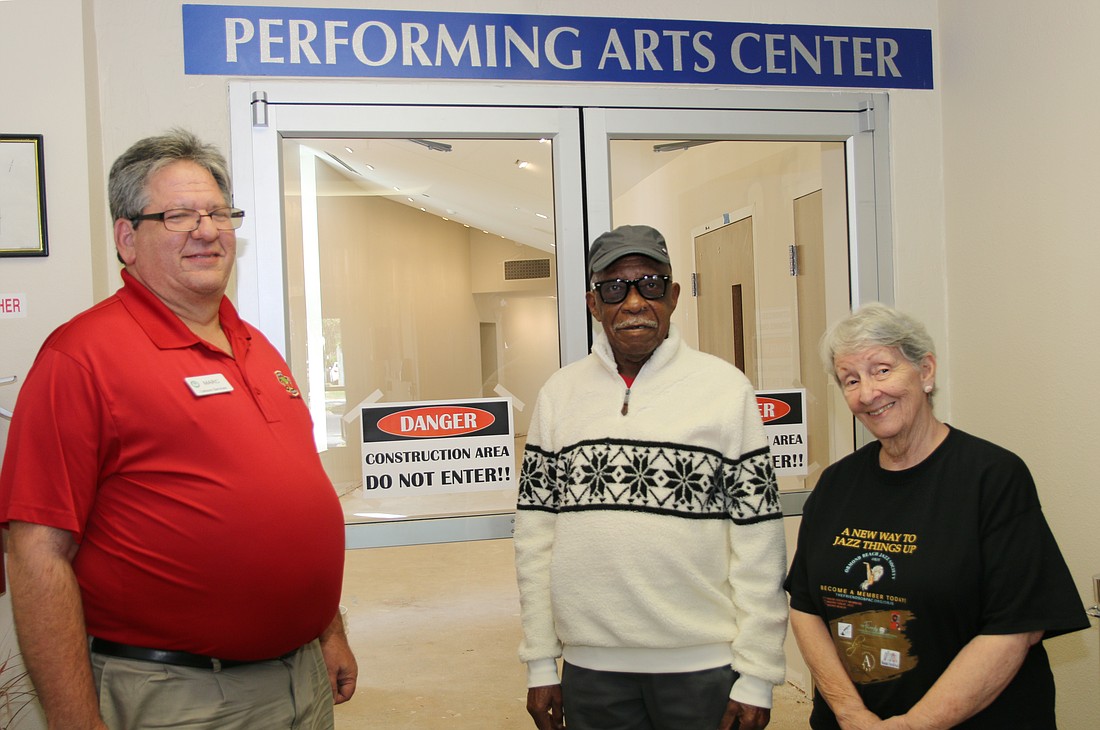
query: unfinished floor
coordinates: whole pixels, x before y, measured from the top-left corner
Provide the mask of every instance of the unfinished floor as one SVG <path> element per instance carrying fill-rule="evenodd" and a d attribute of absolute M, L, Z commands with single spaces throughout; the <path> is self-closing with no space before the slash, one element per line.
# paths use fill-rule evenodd
<path fill-rule="evenodd" d="M 340 730 L 530 730 L 533 725 L 525 710 L 525 673 L 516 656 L 520 633 L 518 597 L 514 573 L 511 539 L 405 547 L 356 550 L 347 552 L 343 601 L 348 610 L 350 640 L 358 658 L 360 672 L 357 696 L 336 710 L 336 727 Z M 803 693 L 791 685 L 778 689 L 770 730 L 806 729 L 810 705 Z"/>

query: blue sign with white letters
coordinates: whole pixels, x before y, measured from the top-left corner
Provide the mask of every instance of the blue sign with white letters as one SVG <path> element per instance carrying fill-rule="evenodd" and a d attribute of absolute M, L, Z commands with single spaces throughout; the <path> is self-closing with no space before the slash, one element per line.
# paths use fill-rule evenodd
<path fill-rule="evenodd" d="M 931 31 L 924 29 L 846 27 L 698 21 L 351 9 L 205 5 L 183 5 L 185 72 L 189 74 L 276 76 L 675 83 L 932 89 L 933 84 Z"/>

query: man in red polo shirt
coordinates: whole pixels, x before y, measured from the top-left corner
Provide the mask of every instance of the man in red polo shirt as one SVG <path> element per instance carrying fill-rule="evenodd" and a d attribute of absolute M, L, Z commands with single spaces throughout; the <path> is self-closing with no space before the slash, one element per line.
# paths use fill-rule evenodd
<path fill-rule="evenodd" d="M 227 166 L 220 152 L 179 130 L 138 142 L 116 161 L 110 173 L 109 197 L 124 286 L 116 294 L 72 319 L 47 338 L 19 394 L 0 478 L 0 519 L 9 529 L 9 570 L 17 633 L 25 661 L 51 728 L 333 728 L 333 706 L 353 694 L 358 671 L 338 615 L 344 551 L 342 511 L 313 446 L 310 417 L 285 361 L 261 334 L 241 320 L 224 294 L 235 256 L 235 232 L 245 213 L 232 207 Z"/>

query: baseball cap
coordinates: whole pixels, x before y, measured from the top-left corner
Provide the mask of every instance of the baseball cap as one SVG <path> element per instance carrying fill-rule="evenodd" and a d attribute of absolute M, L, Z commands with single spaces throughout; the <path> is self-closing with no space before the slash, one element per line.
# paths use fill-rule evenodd
<path fill-rule="evenodd" d="M 604 270 L 617 260 L 625 256 L 635 254 L 643 255 L 665 264 L 671 264 L 666 243 L 662 234 L 654 228 L 644 225 L 623 225 L 602 234 L 593 241 L 589 253 L 589 275 Z"/>

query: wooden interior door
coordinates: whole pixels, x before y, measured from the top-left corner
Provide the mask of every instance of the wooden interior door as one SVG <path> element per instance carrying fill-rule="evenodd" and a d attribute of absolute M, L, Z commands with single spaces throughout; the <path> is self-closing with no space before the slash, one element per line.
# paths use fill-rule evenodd
<path fill-rule="evenodd" d="M 694 240 L 697 272 L 697 298 L 700 349 L 724 359 L 740 368 L 758 388 L 758 357 L 752 221 L 751 216 L 701 235 Z"/>

